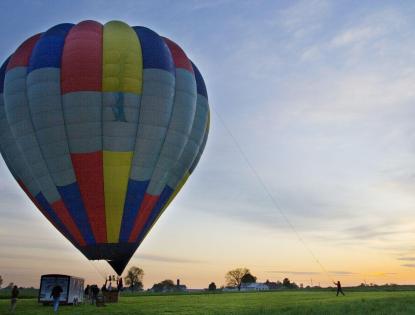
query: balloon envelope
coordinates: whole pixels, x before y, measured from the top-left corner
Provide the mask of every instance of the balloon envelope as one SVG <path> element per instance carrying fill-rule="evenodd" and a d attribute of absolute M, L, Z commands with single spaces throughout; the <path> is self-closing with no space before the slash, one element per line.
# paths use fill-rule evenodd
<path fill-rule="evenodd" d="M 144 27 L 131 27 L 121 21 L 112 21 L 103 25 L 94 21 L 84 21 L 78 24 L 59 24 L 24 41 L 0 69 L 0 151 L 9 169 L 19 184 L 36 206 L 53 225 L 90 260 L 106 259 L 120 275 L 133 254 L 164 210 L 181 188 L 198 163 L 206 143 L 209 127 L 209 109 L 206 88 L 200 72 L 177 44 Z"/>

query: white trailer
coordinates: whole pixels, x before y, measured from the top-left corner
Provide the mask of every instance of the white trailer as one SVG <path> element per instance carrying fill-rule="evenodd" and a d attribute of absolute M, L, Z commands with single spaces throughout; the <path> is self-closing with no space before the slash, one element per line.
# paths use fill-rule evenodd
<path fill-rule="evenodd" d="M 73 304 L 77 302 L 83 302 L 84 294 L 84 279 L 76 277 L 66 275 L 54 274 L 41 275 L 39 294 L 38 299 L 38 303 L 49 304 L 53 302 L 53 297 L 51 297 L 52 290 L 57 284 L 61 287 L 63 291 L 60 296 L 60 304 Z"/>

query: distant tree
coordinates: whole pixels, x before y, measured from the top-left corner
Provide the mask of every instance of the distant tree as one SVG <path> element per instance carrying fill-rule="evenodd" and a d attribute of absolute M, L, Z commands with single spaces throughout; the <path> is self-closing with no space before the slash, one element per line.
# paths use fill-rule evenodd
<path fill-rule="evenodd" d="M 215 291 L 216 289 L 216 284 L 213 282 L 211 282 L 208 287 L 208 290 L 211 291 Z"/>
<path fill-rule="evenodd" d="M 161 283 L 163 286 L 171 288 L 169 287 L 175 287 L 175 284 L 173 280 L 167 279 L 165 281 L 164 279 Z"/>
<path fill-rule="evenodd" d="M 241 280 L 242 283 L 256 283 L 257 277 L 253 276 L 252 274 L 248 272 L 248 273 L 243 276 Z"/>
<path fill-rule="evenodd" d="M 14 284 L 15 283 L 11 282 L 4 288 L 9 289 L 13 288 Z"/>
<path fill-rule="evenodd" d="M 143 288 L 143 282 L 144 272 L 141 268 L 133 266 L 128 270 L 127 275 L 124 279 L 125 283 L 129 286 L 132 291 L 137 290 L 142 290 Z"/>
<path fill-rule="evenodd" d="M 289 288 L 291 284 L 290 280 L 288 278 L 284 278 L 282 283 L 284 287 Z"/>
<path fill-rule="evenodd" d="M 299 287 L 295 282 L 291 282 L 291 284 L 289 288 L 292 289 L 298 289 Z"/>
<path fill-rule="evenodd" d="M 240 291 L 241 286 L 242 282 L 242 278 L 247 274 L 250 273 L 249 269 L 245 268 L 236 268 L 236 269 L 228 271 L 226 275 L 225 276 L 226 282 L 228 286 L 236 288 Z"/>
<path fill-rule="evenodd" d="M 274 290 L 279 289 L 282 287 L 282 283 L 280 281 L 274 282 L 272 282 L 268 280 L 266 280 L 265 284 L 267 285 L 270 290 Z"/>
<path fill-rule="evenodd" d="M 284 278 L 282 284 L 283 287 L 287 289 L 297 289 L 300 287 L 294 282 L 290 282 L 290 281 L 288 278 Z"/>
<path fill-rule="evenodd" d="M 157 283 L 153 285 L 152 290 L 154 292 L 162 292 L 163 290 L 163 285 L 161 283 Z"/>
<path fill-rule="evenodd" d="M 1 275 L 0 276 L 0 289 L 3 283 L 3 279 Z"/>
<path fill-rule="evenodd" d="M 164 280 L 159 283 L 154 284 L 151 290 L 154 292 L 163 292 L 174 291 L 176 288 L 176 286 L 172 280 L 168 279 L 166 280 Z"/>

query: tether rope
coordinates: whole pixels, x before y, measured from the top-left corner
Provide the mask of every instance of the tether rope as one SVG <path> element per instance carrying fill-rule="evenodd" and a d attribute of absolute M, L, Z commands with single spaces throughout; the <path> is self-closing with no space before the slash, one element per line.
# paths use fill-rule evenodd
<path fill-rule="evenodd" d="M 280 214 L 284 220 L 305 248 L 316 263 L 327 277 L 331 283 L 333 282 L 333 278 L 326 268 L 324 266 L 317 257 L 311 248 L 310 248 L 301 235 L 296 229 L 287 216 L 277 201 L 271 193 L 267 186 L 258 173 L 253 165 L 250 161 L 236 138 L 219 113 L 215 109 L 211 107 L 213 111 L 216 115 L 223 126 L 234 143 L 237 149 L 242 156 L 244 160 L 266 194 L 271 201 L 274 207 Z"/>

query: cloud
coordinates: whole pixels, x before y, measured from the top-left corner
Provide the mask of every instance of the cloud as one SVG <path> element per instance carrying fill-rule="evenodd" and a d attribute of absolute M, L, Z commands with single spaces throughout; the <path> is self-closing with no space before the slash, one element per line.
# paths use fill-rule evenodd
<path fill-rule="evenodd" d="M 283 274 L 300 275 L 318 275 L 322 274 L 322 272 L 308 271 L 300 271 L 282 270 L 270 270 L 264 272 L 271 273 Z M 345 271 L 329 271 L 330 274 L 337 275 L 342 275 L 344 276 L 357 274 L 355 272 Z"/>
<path fill-rule="evenodd" d="M 161 262 L 170 263 L 175 263 L 194 264 L 198 264 L 205 263 L 205 261 L 188 259 L 182 258 L 163 256 L 156 255 L 150 254 L 140 254 L 139 258 L 138 259 Z"/>
<path fill-rule="evenodd" d="M 276 19 L 272 21 L 272 24 L 280 26 L 296 38 L 302 38 L 321 29 L 324 19 L 328 14 L 330 12 L 331 6 L 329 1 L 321 0 L 301 0 L 294 3 L 285 9 L 279 11 Z"/>
<path fill-rule="evenodd" d="M 193 0 L 190 5 L 185 6 L 185 8 L 190 10 L 193 11 L 203 10 L 210 9 L 218 9 L 218 7 L 221 7 L 232 2 L 229 0 L 215 0 L 209 1 L 197 0 Z"/>
<path fill-rule="evenodd" d="M 365 275 L 377 277 L 393 276 L 399 273 L 393 272 L 375 272 L 377 273 L 373 273 L 365 274 Z"/>
<path fill-rule="evenodd" d="M 280 270 L 269 270 L 264 272 L 271 273 L 283 274 L 300 275 L 317 275 L 321 274 L 321 272 L 303 271 L 298 271 Z"/>
<path fill-rule="evenodd" d="M 415 268 L 415 264 L 402 264 L 401 266 L 405 267 L 414 268 Z"/>
<path fill-rule="evenodd" d="M 382 34 L 382 29 L 377 27 L 369 26 L 365 26 L 363 27 L 355 27 L 347 30 L 337 35 L 332 39 L 331 44 L 335 47 L 339 47 L 349 45 L 357 42 L 370 40 Z"/>
<path fill-rule="evenodd" d="M 337 27 L 330 39 L 343 44 L 368 43 L 359 52 L 347 51 L 339 57 L 336 47 L 320 38 L 316 41 L 322 48 L 305 45 L 303 50 L 292 49 L 292 55 L 284 59 L 286 63 L 281 71 L 271 65 L 274 72 L 275 89 L 269 91 L 267 106 L 243 123 L 243 127 L 232 127 L 254 166 L 291 220 L 304 231 L 315 230 L 317 234 L 319 227 L 329 225 L 324 231 L 324 240 L 358 243 L 364 241 L 366 246 L 375 246 L 380 241 L 390 242 L 392 249 L 396 244 L 395 239 L 411 232 L 407 222 L 394 221 L 395 213 L 410 215 L 407 211 L 415 201 L 409 191 L 414 188 L 408 186 L 407 192 L 398 187 L 391 187 L 392 174 L 385 174 L 385 169 L 409 164 L 414 157 L 407 146 L 411 143 L 413 108 L 415 72 L 410 56 L 403 50 L 399 50 L 400 62 L 389 51 L 384 55 L 373 55 L 373 44 L 380 44 L 376 41 L 381 37 L 385 47 L 399 47 L 400 38 L 392 35 L 403 26 L 405 22 L 399 22 L 401 14 L 394 9 L 370 10 L 373 14 L 364 14 L 361 21 L 348 20 L 344 27 Z M 213 201 L 199 210 L 213 212 L 263 227 L 287 229 L 274 207 L 267 202 L 267 198 L 258 186 L 249 185 L 236 198 L 227 200 L 228 189 L 219 192 L 218 199 L 225 202 L 215 206 Z M 295 60 L 297 52 L 308 50 L 313 58 L 321 54 L 325 57 L 324 64 L 315 68 L 302 66 L 295 76 Z M 244 173 L 233 185 L 244 186 L 244 180 L 254 182 L 254 178 Z M 415 50 L 415 42 L 407 36 L 404 46 Z M 283 43 L 278 48 L 278 53 L 287 48 Z M 285 80 L 277 81 L 279 72 L 283 74 Z M 341 228 L 341 233 L 336 233 L 334 224 Z M 296 19 L 292 19 L 291 28 L 295 29 Z M 383 16 L 387 26 L 382 26 Z M 402 171 L 411 170 L 409 165 Z M 283 89 L 278 88 L 282 83 Z"/>
<path fill-rule="evenodd" d="M 415 257 L 399 257 L 401 258 L 397 258 L 397 260 L 404 261 L 415 261 Z"/>
<path fill-rule="evenodd" d="M 328 271 L 332 274 L 337 275 L 341 275 L 345 276 L 350 275 L 354 275 L 358 273 L 347 271 Z"/>
<path fill-rule="evenodd" d="M 332 39 L 331 44 L 334 46 L 345 46 L 362 42 L 368 43 L 387 35 L 393 34 L 401 29 L 405 25 L 407 24 L 407 17 L 398 10 L 392 7 L 386 7 L 382 9 L 373 11 L 366 11 L 361 19 L 356 23 L 354 23 L 349 27 L 341 31 Z"/>
<path fill-rule="evenodd" d="M 394 229 L 394 224 L 389 222 L 382 225 L 376 224 L 362 224 L 358 226 L 346 228 L 343 232 L 348 238 L 363 240 L 372 239 L 382 237 L 386 237 L 392 235 L 401 234 L 402 232 L 400 225 L 398 223 Z"/>

